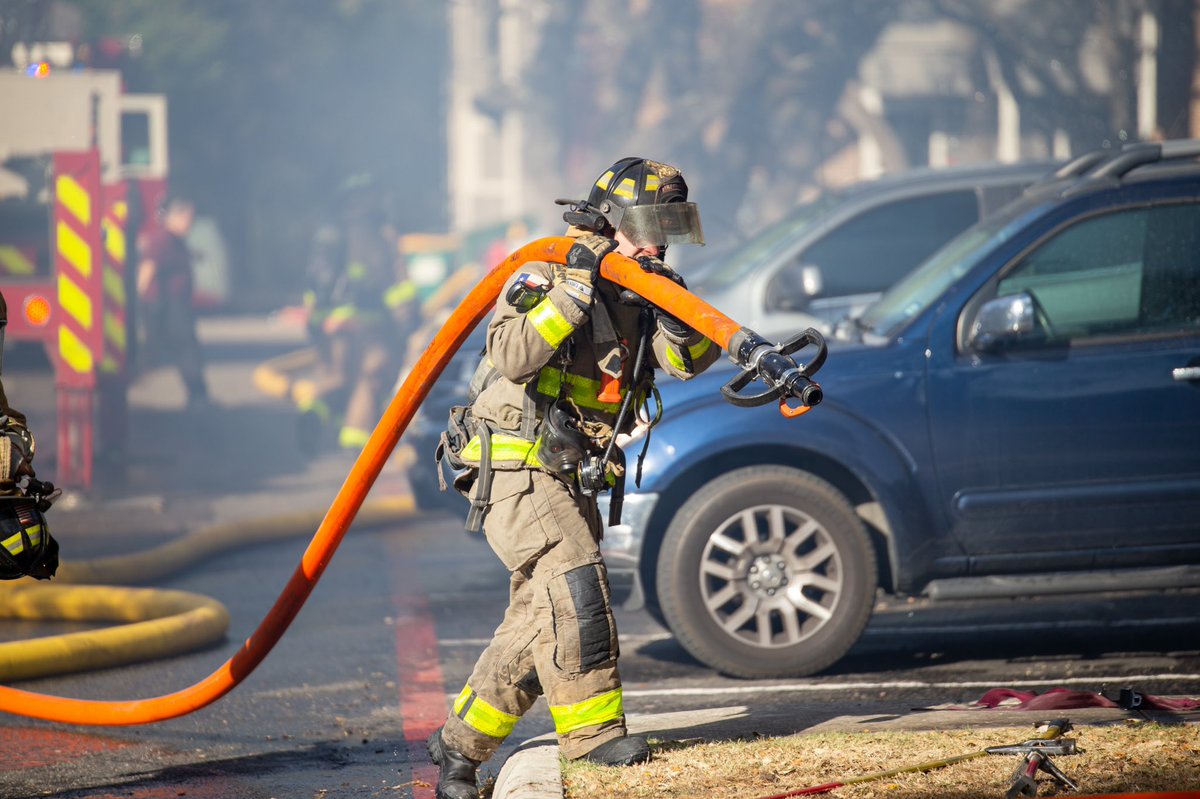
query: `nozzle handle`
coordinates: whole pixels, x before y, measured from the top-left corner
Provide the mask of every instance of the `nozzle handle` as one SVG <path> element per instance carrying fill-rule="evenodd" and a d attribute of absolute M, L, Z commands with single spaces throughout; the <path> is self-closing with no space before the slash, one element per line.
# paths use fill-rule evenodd
<path fill-rule="evenodd" d="M 741 367 L 742 371 L 721 388 L 722 396 L 730 403 L 740 407 L 752 407 L 779 400 L 781 413 L 789 419 L 798 416 L 823 401 L 823 390 L 810 376 L 822 367 L 827 357 L 827 346 L 823 336 L 811 327 L 779 345 L 772 345 L 752 331 L 743 328 L 732 338 L 730 349 L 731 359 Z M 791 355 L 810 345 L 815 347 L 814 357 L 806 364 L 798 364 Z M 768 387 L 765 391 L 754 394 L 743 394 L 742 389 L 758 378 Z M 787 404 L 787 399 L 798 399 L 802 405 L 796 409 Z"/>

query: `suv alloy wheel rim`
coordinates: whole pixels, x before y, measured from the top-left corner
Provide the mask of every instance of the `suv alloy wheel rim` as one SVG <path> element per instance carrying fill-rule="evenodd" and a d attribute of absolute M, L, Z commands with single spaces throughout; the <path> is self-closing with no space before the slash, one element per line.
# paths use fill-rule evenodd
<path fill-rule="evenodd" d="M 794 645 L 811 637 L 832 618 L 844 587 L 844 570 L 837 546 L 820 523 L 795 508 L 773 504 L 745 508 L 722 522 L 706 542 L 700 565 L 701 596 L 708 614 L 725 633 L 745 643 L 763 648 L 776 648 Z"/>

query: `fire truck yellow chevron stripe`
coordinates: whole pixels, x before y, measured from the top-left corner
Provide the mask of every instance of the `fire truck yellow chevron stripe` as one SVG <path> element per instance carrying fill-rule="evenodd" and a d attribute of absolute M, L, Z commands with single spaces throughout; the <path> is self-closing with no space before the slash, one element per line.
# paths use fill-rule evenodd
<path fill-rule="evenodd" d="M 85 277 L 90 276 L 92 269 L 92 254 L 90 245 L 67 224 L 60 220 L 57 226 L 57 239 L 59 252 Z"/>
<path fill-rule="evenodd" d="M 91 223 L 91 199 L 88 193 L 79 182 L 69 175 L 59 175 L 56 180 L 56 195 L 59 201 L 65 206 L 68 211 L 85 225 Z"/>
<path fill-rule="evenodd" d="M 0 272 L 12 275 L 32 275 L 35 270 L 35 265 L 17 247 L 2 245 L 0 249 Z"/>
<path fill-rule="evenodd" d="M 58 280 L 58 299 L 60 307 L 70 316 L 86 329 L 92 329 L 93 315 L 92 301 L 83 290 L 67 275 L 60 273 Z"/>
<path fill-rule="evenodd" d="M 85 374 L 93 371 L 93 355 L 86 345 L 65 325 L 59 325 L 59 352 L 62 358 L 70 368 L 76 372 Z"/>
<path fill-rule="evenodd" d="M 112 343 L 115 347 L 121 351 L 125 351 L 127 343 L 125 327 L 117 317 L 108 313 L 104 313 L 104 330 L 106 339 Z"/>
<path fill-rule="evenodd" d="M 106 294 L 118 304 L 123 307 L 126 303 L 125 289 L 121 275 L 111 268 L 105 268 L 103 271 L 103 286 Z"/>
<path fill-rule="evenodd" d="M 115 222 L 107 218 L 102 221 L 105 248 L 111 258 L 118 263 L 124 263 L 126 259 L 126 239 L 123 229 Z"/>

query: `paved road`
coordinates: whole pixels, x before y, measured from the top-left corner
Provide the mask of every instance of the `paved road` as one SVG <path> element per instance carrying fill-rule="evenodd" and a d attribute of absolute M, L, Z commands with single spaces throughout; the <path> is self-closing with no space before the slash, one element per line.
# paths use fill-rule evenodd
<path fill-rule="evenodd" d="M 508 578 L 482 541 L 464 534 L 458 519 L 430 514 L 393 527 L 352 531 L 293 627 L 256 673 L 225 699 L 191 716 L 145 727 L 98 729 L 0 715 L 0 797 L 208 797 L 264 799 L 271 797 L 428 797 L 434 775 L 420 750 L 502 614 Z M 798 731 L 841 714 L 884 715 L 935 704 L 970 701 L 992 686 L 1072 687 L 1113 692 L 1127 683 L 1151 693 L 1200 695 L 1200 593 L 1127 600 L 894 608 L 878 616 L 851 655 L 824 675 L 804 680 L 745 681 L 725 678 L 691 660 L 645 612 L 619 612 L 628 707 L 633 714 L 737 705 L 772 708 L 779 731 Z M 310 463 L 298 454 L 290 417 L 249 387 L 249 372 L 261 358 L 295 345 L 289 335 L 263 336 L 264 325 L 213 319 L 204 327 L 222 411 L 189 418 L 177 410 L 171 375 L 150 374 L 135 389 L 136 448 L 129 486 L 106 498 L 90 497 L 59 516 L 68 556 L 86 557 L 116 549 L 136 549 L 208 521 L 327 504 L 349 464 L 330 454 Z M 179 689 L 210 673 L 251 633 L 297 563 L 306 541 L 300 539 L 233 550 L 159 583 L 219 598 L 232 612 L 227 641 L 204 652 L 131 667 L 24 683 L 21 688 L 80 697 L 119 699 L 156 695 Z M 512 745 L 553 728 L 541 703 L 517 728 Z M 37 376 L 30 373 L 12 394 L 35 401 Z M 5 626 L 0 637 L 12 639 L 53 629 Z M 403 491 L 403 481 L 386 474 L 379 491 Z M 484 771 L 495 775 L 510 745 Z"/>

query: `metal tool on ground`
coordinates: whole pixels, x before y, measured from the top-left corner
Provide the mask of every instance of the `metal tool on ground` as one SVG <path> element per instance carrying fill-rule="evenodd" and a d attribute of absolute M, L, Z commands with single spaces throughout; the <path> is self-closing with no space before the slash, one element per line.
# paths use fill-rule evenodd
<path fill-rule="evenodd" d="M 1037 738 L 1010 746 L 999 746 L 923 763 L 879 771 L 763 797 L 759 799 L 790 799 L 794 797 L 824 794 L 842 787 L 884 779 L 904 774 L 921 773 L 976 759 L 992 754 L 1015 753 L 1027 751 L 1037 752 L 1039 746 L 1067 748 L 1062 734 L 1070 729 L 1069 719 L 1061 719 L 1037 724 L 1041 733 Z M 1074 741 L 1070 739 L 1069 747 L 1074 754 Z M 1043 750 L 1039 758 L 1046 754 Z M 1015 795 L 1010 792 L 1009 799 Z"/>
<path fill-rule="evenodd" d="M 1059 719 L 1041 722 L 1038 726 L 1047 730 L 1047 734 L 1058 733 L 1052 737 L 1045 737 L 1029 740 L 1019 744 L 990 747 L 985 752 L 995 755 L 1016 754 L 1021 755 L 1021 762 L 1014 772 L 1012 785 L 1006 795 L 1006 799 L 1015 799 L 1022 796 L 1036 797 L 1038 792 L 1036 777 L 1038 771 L 1045 771 L 1058 785 L 1067 790 L 1077 791 L 1079 786 L 1062 772 L 1049 758 L 1053 755 L 1077 755 L 1076 739 L 1060 737 L 1072 729 L 1069 719 Z"/>

